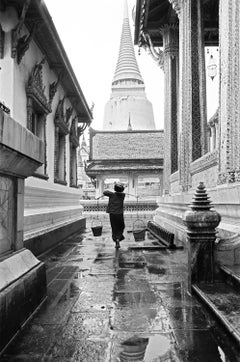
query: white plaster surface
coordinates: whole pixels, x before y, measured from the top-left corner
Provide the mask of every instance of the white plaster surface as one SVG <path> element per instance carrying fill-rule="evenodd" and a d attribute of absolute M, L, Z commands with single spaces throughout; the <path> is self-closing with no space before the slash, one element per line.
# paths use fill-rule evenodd
<path fill-rule="evenodd" d="M 8 257 L 0 262 L 0 291 L 19 278 L 40 263 L 40 261 L 32 254 L 30 250 L 24 249 L 22 249 L 22 250 Z"/>
<path fill-rule="evenodd" d="M 155 130 L 155 125 L 152 104 L 144 97 L 138 97 L 130 96 L 125 89 L 122 97 L 115 97 L 110 99 L 106 104 L 105 109 L 103 127 L 104 130 L 128 130 L 129 118 L 133 130 Z"/>

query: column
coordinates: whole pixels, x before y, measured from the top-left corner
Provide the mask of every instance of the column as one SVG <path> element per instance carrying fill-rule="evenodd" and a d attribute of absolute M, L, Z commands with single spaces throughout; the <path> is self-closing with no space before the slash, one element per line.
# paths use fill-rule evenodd
<path fill-rule="evenodd" d="M 191 187 L 190 170 L 190 163 L 200 157 L 207 152 L 207 128 L 206 105 L 205 65 L 203 34 L 202 9 L 202 0 L 197 0 L 193 1 L 189 0 L 168 0 L 172 4 L 178 15 L 179 19 L 179 117 L 178 121 L 179 125 L 179 161 L 180 183 L 182 191 L 186 191 Z"/>
<path fill-rule="evenodd" d="M 104 183 L 105 179 L 102 175 L 99 179 L 99 184 L 98 182 L 99 188 L 98 189 L 99 195 L 100 197 L 103 193 L 104 189 Z"/>
<path fill-rule="evenodd" d="M 216 148 L 216 129 L 215 122 L 212 127 L 212 137 L 213 147 L 212 151 L 214 151 Z"/>
<path fill-rule="evenodd" d="M 165 89 L 164 100 L 165 98 L 164 111 L 164 141 L 165 145 L 164 147 L 165 151 L 164 158 L 164 179 L 163 184 L 164 194 L 168 194 L 170 190 L 170 175 L 178 170 L 178 148 L 177 131 L 178 127 L 177 122 L 177 111 L 178 101 L 177 97 L 178 91 L 178 67 L 179 59 L 178 55 L 179 41 L 178 25 L 173 24 L 164 26 L 161 30 L 163 37 L 164 61 L 164 70 L 165 80 L 164 85 Z"/>
<path fill-rule="evenodd" d="M 220 98 L 219 102 L 220 106 L 219 114 L 220 140 L 220 151 L 219 174 L 219 183 L 224 183 L 228 181 L 230 173 L 231 172 L 234 177 L 230 180 L 235 182 L 235 171 L 239 171 L 240 161 L 240 105 L 239 101 L 240 97 L 240 81 L 239 77 L 240 71 L 240 56 L 239 52 L 240 46 L 240 28 L 239 24 L 240 20 L 240 7 L 239 0 L 220 0 L 219 9 L 219 33 L 220 55 Z"/>
<path fill-rule="evenodd" d="M 135 174 L 133 173 L 129 173 L 128 178 L 128 193 L 132 196 L 129 196 L 130 199 L 134 199 L 135 194 L 136 195 L 137 179 Z"/>

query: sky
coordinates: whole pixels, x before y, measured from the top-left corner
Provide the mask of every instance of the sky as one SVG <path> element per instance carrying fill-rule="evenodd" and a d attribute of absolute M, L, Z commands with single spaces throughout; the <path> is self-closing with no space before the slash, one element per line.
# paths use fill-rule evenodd
<path fill-rule="evenodd" d="M 92 127 L 96 129 L 101 129 L 103 120 L 104 107 L 110 97 L 111 89 L 111 84 L 114 74 L 118 56 L 119 50 L 123 18 L 123 12 L 124 0 L 68 0 L 67 2 L 63 0 L 44 0 L 46 5 L 52 18 L 66 52 L 76 75 L 81 88 L 89 106 L 94 102 L 93 120 Z M 146 53 L 144 49 L 141 49 L 141 55 L 138 55 L 138 47 L 135 47 L 136 56 L 140 71 L 145 83 L 147 98 L 152 102 L 156 126 L 159 130 L 163 128 L 163 100 L 164 74 L 151 57 Z M 136 0 L 128 0 L 130 26 L 133 38 L 134 32 L 132 16 L 132 10 L 135 4 Z"/>
<path fill-rule="evenodd" d="M 124 0 L 68 0 L 67 2 L 63 0 L 44 0 L 54 23 L 79 83 L 89 107 L 94 103 L 93 118 L 92 127 L 98 130 L 102 129 L 104 107 L 110 97 L 111 89 L 111 84 L 117 63 L 123 19 L 123 14 Z M 147 97 L 153 106 L 156 128 L 163 129 L 164 123 L 164 74 L 153 59 L 143 48 L 138 56 L 138 46 L 134 47 L 139 68 L 145 83 Z M 217 80 L 212 81 L 208 76 L 207 82 L 208 98 L 208 118 L 213 115 L 217 107 L 218 97 L 218 84 Z M 129 15 L 132 37 L 134 37 L 134 23 L 132 17 L 132 10 L 136 4 L 136 0 L 128 0 Z"/>

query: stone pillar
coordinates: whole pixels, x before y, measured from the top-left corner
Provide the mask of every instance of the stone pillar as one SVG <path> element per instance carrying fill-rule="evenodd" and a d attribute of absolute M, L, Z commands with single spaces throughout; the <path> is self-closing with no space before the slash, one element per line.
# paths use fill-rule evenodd
<path fill-rule="evenodd" d="M 98 197 L 102 196 L 104 189 L 104 178 L 100 176 L 101 177 L 97 177 L 96 186 L 96 197 Z"/>
<path fill-rule="evenodd" d="M 210 152 L 213 152 L 214 148 L 214 137 L 213 130 L 214 128 L 212 124 L 210 127 Z"/>
<path fill-rule="evenodd" d="M 129 185 L 128 189 L 128 193 L 130 194 L 129 198 L 132 199 L 134 199 L 134 196 L 136 196 L 136 192 L 138 179 L 137 178 L 135 174 L 133 173 L 129 173 L 128 180 L 128 185 Z"/>
<path fill-rule="evenodd" d="M 213 145 L 213 152 L 216 148 L 216 129 L 215 122 L 212 127 L 212 131 Z"/>
<path fill-rule="evenodd" d="M 219 34 L 220 56 L 220 97 L 219 104 L 221 105 L 219 111 L 219 124 L 221 137 L 220 144 L 219 183 L 224 183 L 228 181 L 230 172 L 235 176 L 235 171 L 239 169 L 240 161 L 240 105 L 239 101 L 240 97 L 240 79 L 239 77 L 240 69 L 240 5 L 239 0 L 220 0 L 219 9 Z M 230 180 L 235 182 L 235 178 Z"/>
<path fill-rule="evenodd" d="M 182 191 L 186 191 L 191 187 L 190 170 L 190 163 L 200 157 L 207 152 L 207 139 L 206 130 L 207 124 L 206 107 L 205 63 L 203 37 L 202 10 L 202 0 L 197 0 L 193 1 L 189 0 L 168 0 L 172 4 L 178 15 L 179 19 L 179 121 L 179 160 L 180 182 Z"/>
<path fill-rule="evenodd" d="M 189 290 L 190 292 L 192 283 L 198 283 L 202 282 L 207 283 L 214 283 L 214 244 L 216 237 L 216 228 L 220 222 L 221 218 L 219 214 L 214 210 L 209 210 L 213 207 L 210 204 L 209 198 L 206 192 L 204 184 L 200 182 L 191 205 L 191 211 L 186 211 L 184 215 L 183 220 L 187 227 L 188 264 L 189 266 Z"/>
<path fill-rule="evenodd" d="M 164 71 L 165 77 L 164 88 L 165 86 L 164 97 L 165 101 L 164 108 L 164 147 L 165 151 L 164 160 L 164 182 L 163 186 L 164 190 L 164 194 L 168 194 L 170 190 L 170 175 L 178 170 L 178 153 L 177 128 L 178 130 L 177 121 L 177 109 L 178 101 L 177 97 L 178 91 L 178 65 L 179 61 L 178 54 L 178 46 L 179 42 L 178 25 L 166 25 L 161 30 L 163 37 L 164 59 Z"/>

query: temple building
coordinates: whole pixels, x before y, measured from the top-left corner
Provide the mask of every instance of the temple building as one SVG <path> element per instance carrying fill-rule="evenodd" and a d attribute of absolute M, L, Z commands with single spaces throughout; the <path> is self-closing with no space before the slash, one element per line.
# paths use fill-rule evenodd
<path fill-rule="evenodd" d="M 131 195 L 129 198 L 135 199 L 136 196 L 142 196 L 145 198 L 154 198 L 162 194 L 162 181 L 163 167 L 164 151 L 163 147 L 164 143 L 164 136 L 163 131 L 154 130 L 152 131 L 134 131 L 130 132 L 124 131 L 97 131 L 90 128 L 90 153 L 89 160 L 86 171 L 88 176 L 95 180 L 96 184 L 96 196 L 101 196 L 103 192 L 106 188 L 113 188 L 114 182 L 121 182 L 127 187 L 125 191 Z"/>
<path fill-rule="evenodd" d="M 122 181 L 127 187 L 127 193 L 133 196 L 129 197 L 143 196 L 146 198 L 155 198 L 162 194 L 162 187 L 163 181 L 162 177 L 164 153 L 163 145 L 164 141 L 164 135 L 162 130 L 156 130 L 152 105 L 146 96 L 144 82 L 137 63 L 133 44 L 129 22 L 127 0 L 124 0 L 124 9 L 122 29 L 118 59 L 115 72 L 112 83 L 112 91 L 110 100 L 106 103 L 102 131 L 97 131 L 90 128 L 90 155 L 86 171 L 88 176 L 92 178 L 96 185 L 96 193 L 99 197 L 106 188 L 113 188 L 114 182 Z"/>
<path fill-rule="evenodd" d="M 165 74 L 165 107 L 164 124 L 165 144 L 163 197 L 158 198 L 159 205 L 154 220 L 160 225 L 172 231 L 182 241 L 186 241 L 186 229 L 183 224 L 182 220 L 199 182 L 204 182 L 215 208 L 221 214 L 221 222 L 218 228 L 218 243 L 215 250 L 217 258 L 221 263 L 229 265 L 240 264 L 240 226 L 239 222 L 240 212 L 240 104 L 239 100 L 240 82 L 240 48 L 239 27 L 240 5 L 238 0 L 208 0 L 204 1 L 178 0 L 136 0 L 135 30 L 135 44 L 148 50 Z M 212 118 L 207 121 L 205 47 L 219 47 L 219 106 Z"/>
<path fill-rule="evenodd" d="M 78 149 L 77 158 L 77 182 L 78 188 L 80 188 L 82 192 L 82 198 L 85 199 L 94 199 L 95 197 L 95 187 L 94 183 L 88 175 L 87 177 L 86 170 L 86 166 L 89 159 L 90 148 L 86 141 L 85 135 L 83 133 L 80 146 Z"/>
<path fill-rule="evenodd" d="M 17 1 L 5 0 L 0 3 L 0 157 L 0 313 L 0 352 L 46 298 L 46 279 L 45 266 L 36 256 L 74 232 L 83 229 L 86 223 L 80 201 L 81 197 L 80 189 L 77 188 L 77 151 L 79 144 L 79 137 L 85 128 L 91 123 L 92 115 L 48 11 L 43 1 L 35 1 L 21 0 Z"/>

